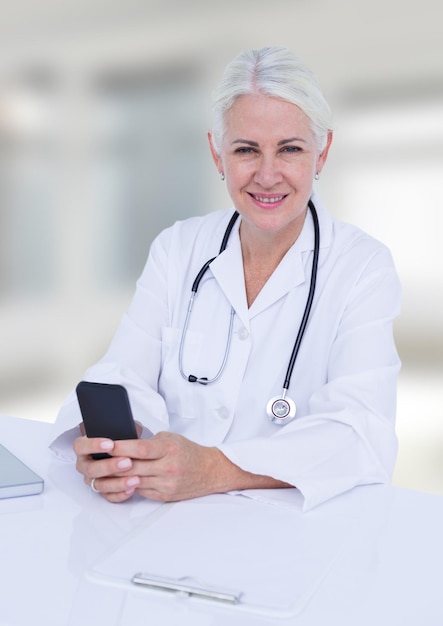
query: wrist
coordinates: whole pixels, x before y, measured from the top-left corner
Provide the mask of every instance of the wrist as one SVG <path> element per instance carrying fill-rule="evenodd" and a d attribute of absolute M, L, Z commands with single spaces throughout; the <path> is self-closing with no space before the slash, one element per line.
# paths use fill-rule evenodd
<path fill-rule="evenodd" d="M 212 468 L 211 473 L 214 477 L 214 489 L 213 493 L 222 493 L 235 490 L 258 489 L 279 488 L 292 487 L 292 485 L 265 475 L 255 474 L 244 470 L 229 460 L 222 451 L 215 447 L 206 449 L 211 451 L 211 458 Z"/>

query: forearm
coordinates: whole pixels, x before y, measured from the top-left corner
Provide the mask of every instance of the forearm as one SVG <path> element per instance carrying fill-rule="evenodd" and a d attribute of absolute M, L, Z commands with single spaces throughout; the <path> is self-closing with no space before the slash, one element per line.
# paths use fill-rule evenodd
<path fill-rule="evenodd" d="M 235 490 L 260 489 L 289 488 L 293 486 L 292 485 L 265 475 L 255 474 L 242 469 L 231 461 L 217 448 L 207 448 L 208 453 L 210 470 L 209 475 L 211 477 L 213 493 L 222 493 Z"/>

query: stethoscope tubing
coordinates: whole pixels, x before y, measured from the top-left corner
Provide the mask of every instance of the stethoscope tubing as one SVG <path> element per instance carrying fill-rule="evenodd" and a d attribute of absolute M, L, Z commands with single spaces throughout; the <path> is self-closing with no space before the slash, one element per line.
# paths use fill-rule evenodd
<path fill-rule="evenodd" d="M 235 211 L 232 215 L 224 234 L 221 244 L 219 252 L 217 256 L 219 255 L 226 249 L 229 238 L 233 228 L 239 216 L 239 212 Z M 191 290 L 195 294 L 196 294 L 200 283 L 209 266 L 217 257 L 213 257 L 204 264 L 198 273 L 193 283 Z"/>
<path fill-rule="evenodd" d="M 312 200 L 309 200 L 308 205 L 312 215 L 314 227 L 314 249 L 309 292 L 303 315 L 298 332 L 290 358 L 282 390 L 287 391 L 289 388 L 290 382 L 295 363 L 307 325 L 314 297 L 318 267 L 318 263 L 320 244 L 320 235 L 319 222 L 316 210 Z"/>
<path fill-rule="evenodd" d="M 283 385 L 282 399 L 285 399 L 286 393 L 289 387 L 295 363 L 306 328 L 308 321 L 315 293 L 320 245 L 320 232 L 318 216 L 314 204 L 310 198 L 308 205 L 313 219 L 314 229 L 314 249 L 309 292 L 299 329 L 290 357 Z M 228 337 L 222 363 L 218 371 L 213 378 L 199 377 L 192 375 L 187 376 L 183 370 L 183 351 L 191 313 L 194 300 L 203 277 L 210 265 L 218 257 L 213 257 L 204 264 L 198 273 L 192 285 L 191 294 L 179 348 L 179 367 L 182 377 L 190 382 L 198 382 L 205 385 L 216 381 L 221 375 L 227 362 L 233 331 L 234 309 L 231 307 Z M 224 234 L 218 255 L 226 249 L 229 238 L 239 214 L 235 210 L 224 233 Z"/>

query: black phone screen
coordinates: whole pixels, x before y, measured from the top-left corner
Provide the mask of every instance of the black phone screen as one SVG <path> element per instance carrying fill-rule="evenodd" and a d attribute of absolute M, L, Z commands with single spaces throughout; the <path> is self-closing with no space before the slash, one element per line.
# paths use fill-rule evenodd
<path fill-rule="evenodd" d="M 113 440 L 132 439 L 138 438 L 126 388 L 121 385 L 115 384 L 81 381 L 76 388 L 76 392 L 87 437 L 105 437 Z M 99 453 L 92 456 L 96 458 L 106 458 L 110 456 L 105 453 Z"/>

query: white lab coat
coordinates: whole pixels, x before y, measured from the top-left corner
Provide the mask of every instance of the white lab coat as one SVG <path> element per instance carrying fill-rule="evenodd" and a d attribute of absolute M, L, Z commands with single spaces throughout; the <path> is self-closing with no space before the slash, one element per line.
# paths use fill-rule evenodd
<path fill-rule="evenodd" d="M 393 338 L 392 323 L 399 311 L 400 285 L 388 248 L 356 228 L 333 219 L 314 196 L 320 222 L 321 244 L 316 292 L 307 328 L 294 368 L 288 395 L 297 405 L 296 420 L 284 426 L 275 425 L 265 416 L 268 399 L 281 393 L 289 359 L 306 302 L 310 280 L 314 238 L 312 218 L 309 213 L 302 232 L 252 304 L 247 306 L 237 219 L 226 250 L 214 260 L 201 282 L 193 307 L 184 349 L 183 366 L 185 373 L 213 378 L 221 363 L 226 345 L 231 307 L 235 310 L 233 337 L 226 367 L 218 380 L 206 386 L 184 380 L 179 371 L 179 346 L 192 284 L 203 263 L 216 255 L 232 211 L 221 211 L 179 222 L 161 233 L 152 245 L 149 258 L 137 285 L 135 296 L 104 358 L 84 374 L 87 380 L 120 383 L 127 387 L 135 417 L 154 433 L 163 430 L 175 431 L 203 445 L 216 446 L 233 462 L 248 472 L 271 476 L 294 485 L 303 494 L 305 510 L 358 485 L 390 481 L 397 451 L 395 431 L 396 383 L 400 364 Z M 60 412 L 59 427 L 62 431 L 81 420 L 73 393 Z"/>

